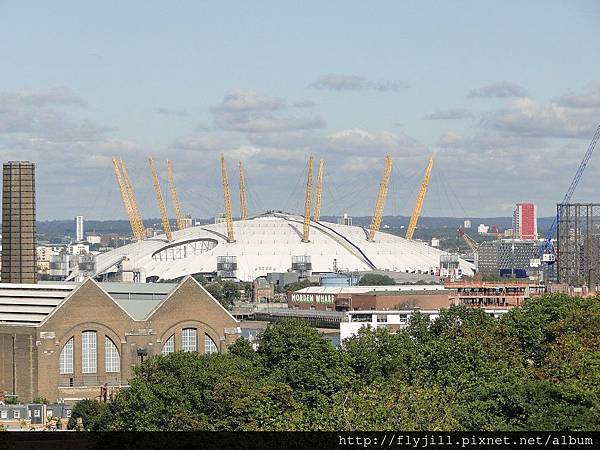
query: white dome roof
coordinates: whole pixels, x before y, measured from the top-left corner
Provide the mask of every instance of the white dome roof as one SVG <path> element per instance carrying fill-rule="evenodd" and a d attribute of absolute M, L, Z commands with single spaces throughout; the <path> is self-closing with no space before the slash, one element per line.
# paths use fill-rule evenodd
<path fill-rule="evenodd" d="M 173 232 L 173 242 L 166 242 L 164 235 L 127 245 L 97 256 L 97 274 L 115 271 L 116 265 L 125 258 L 129 259 L 128 266 L 144 272 L 146 277 L 157 277 L 161 279 L 175 279 L 189 274 L 214 272 L 217 268 L 217 256 L 235 256 L 237 265 L 236 277 L 245 281 L 251 281 L 270 272 L 286 272 L 291 268 L 292 256 L 308 255 L 311 259 L 313 273 L 333 272 L 335 259 L 338 270 L 351 271 L 385 270 L 414 273 L 428 273 L 439 266 L 440 256 L 446 253 L 421 242 L 412 241 L 380 231 L 376 234 L 374 242 L 368 242 L 364 228 L 356 226 L 341 225 L 325 222 L 311 222 L 310 242 L 302 242 L 303 217 L 280 213 L 269 213 L 252 218 L 233 222 L 235 242 L 227 243 L 226 222 L 193 227 Z M 465 275 L 473 275 L 473 265 L 461 259 L 459 263 Z"/>

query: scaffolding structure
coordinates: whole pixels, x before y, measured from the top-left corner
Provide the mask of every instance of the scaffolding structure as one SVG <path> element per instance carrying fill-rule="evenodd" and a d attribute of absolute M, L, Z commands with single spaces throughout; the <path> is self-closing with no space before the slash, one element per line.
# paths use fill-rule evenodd
<path fill-rule="evenodd" d="M 557 240 L 557 248 L 558 282 L 577 287 L 586 286 L 591 290 L 600 284 L 600 204 L 576 204 L 557 204 L 558 225 Z"/>

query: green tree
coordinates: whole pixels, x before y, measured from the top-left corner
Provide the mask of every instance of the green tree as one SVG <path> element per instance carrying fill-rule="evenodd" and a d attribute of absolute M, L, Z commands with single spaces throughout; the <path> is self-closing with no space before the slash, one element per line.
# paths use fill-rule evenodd
<path fill-rule="evenodd" d="M 316 282 L 312 282 L 307 279 L 306 279 L 296 282 L 290 283 L 284 286 L 283 290 L 287 292 L 288 291 L 295 291 L 306 288 L 306 287 L 315 286 L 319 284 Z"/>
<path fill-rule="evenodd" d="M 249 360 L 256 361 L 258 356 L 256 352 L 253 348 L 249 340 L 245 339 L 244 337 L 240 337 L 232 344 L 228 348 L 228 352 L 232 355 L 238 356 L 238 357 Z"/>
<path fill-rule="evenodd" d="M 570 317 L 578 311 L 585 311 L 590 312 L 598 310 L 598 302 L 591 298 L 572 297 L 562 294 L 550 294 L 530 299 L 520 308 L 514 308 L 501 319 L 507 333 L 517 340 L 526 361 L 539 367 L 543 362 L 552 345 L 563 331 L 556 324 Z"/>
<path fill-rule="evenodd" d="M 331 429 L 349 431 L 378 431 L 391 430 L 414 431 L 450 431 L 462 429 L 459 422 L 453 415 L 452 406 L 442 390 L 437 387 L 424 388 L 407 385 L 393 380 L 366 386 L 357 391 L 352 391 L 338 394 L 331 416 L 333 423 Z"/>
<path fill-rule="evenodd" d="M 205 277 L 201 274 L 194 274 L 193 277 L 195 280 L 203 286 L 207 286 L 205 285 L 209 283 L 208 282 Z"/>
<path fill-rule="evenodd" d="M 361 286 L 373 286 L 392 285 L 396 284 L 394 280 L 390 277 L 386 275 L 377 274 L 373 273 L 367 273 L 361 277 L 358 284 Z"/>
<path fill-rule="evenodd" d="M 74 405 L 67 426 L 68 429 L 73 430 L 77 429 L 77 419 L 81 417 L 83 428 L 87 431 L 98 431 L 104 429 L 108 420 L 108 414 L 109 408 L 107 404 L 97 402 L 93 400 L 86 399 L 80 401 Z"/>
<path fill-rule="evenodd" d="M 295 407 L 290 387 L 268 377 L 262 376 L 260 368 L 253 362 L 230 354 L 201 355 L 190 352 L 177 352 L 169 355 L 150 358 L 135 369 L 135 374 L 130 381 L 130 387 L 118 394 L 112 406 L 112 418 L 108 428 L 117 430 L 154 431 L 178 431 L 253 430 L 277 428 L 282 415 Z"/>
<path fill-rule="evenodd" d="M 385 328 L 374 329 L 370 327 L 364 327 L 359 330 L 357 335 L 345 340 L 343 344 L 343 352 L 350 367 L 363 383 L 370 384 L 376 381 L 388 380 L 393 376 L 409 381 L 414 368 L 416 349 L 415 341 L 406 333 L 400 333 L 392 334 Z"/>
<path fill-rule="evenodd" d="M 261 335 L 258 353 L 265 368 L 276 379 L 290 385 L 294 390 L 296 398 L 313 406 L 327 400 L 335 393 L 343 389 L 348 385 L 350 378 L 350 372 L 342 354 L 319 332 L 305 321 L 295 320 L 285 320 L 269 325 Z"/>

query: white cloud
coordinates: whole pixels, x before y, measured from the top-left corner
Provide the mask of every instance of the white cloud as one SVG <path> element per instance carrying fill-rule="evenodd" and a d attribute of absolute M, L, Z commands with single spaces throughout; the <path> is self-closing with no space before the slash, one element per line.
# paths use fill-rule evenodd
<path fill-rule="evenodd" d="M 586 92 L 580 94 L 572 92 L 567 93 L 555 99 L 554 102 L 561 106 L 573 108 L 600 108 L 600 85 L 589 88 Z"/>
<path fill-rule="evenodd" d="M 525 97 L 526 93 L 525 89 L 517 84 L 505 81 L 502 81 L 489 84 L 479 88 L 471 90 L 468 95 L 468 97 L 500 98 L 521 97 Z"/>
<path fill-rule="evenodd" d="M 383 92 L 390 91 L 398 91 L 409 87 L 406 81 L 382 81 L 370 80 L 365 77 L 356 75 L 332 74 L 318 76 L 316 80 L 312 82 L 309 86 L 313 88 L 323 90 L 346 91 L 375 90 Z"/>
<path fill-rule="evenodd" d="M 233 113 L 257 111 L 271 111 L 280 110 L 285 108 L 285 101 L 280 98 L 266 96 L 252 91 L 233 90 L 226 93 L 220 104 L 211 108 L 212 112 L 225 113 Z"/>
<path fill-rule="evenodd" d="M 528 98 L 514 100 L 508 105 L 485 115 L 480 123 L 481 127 L 523 136 L 540 137 L 571 138 L 583 138 L 591 136 L 595 127 L 596 118 L 588 112 L 566 108 L 553 103 L 540 103 Z"/>
<path fill-rule="evenodd" d="M 299 130 L 307 130 L 325 127 L 325 121 L 321 116 L 317 115 L 305 117 L 285 116 L 278 113 L 285 108 L 285 100 L 248 91 L 233 90 L 227 93 L 220 104 L 209 108 L 213 114 L 215 128 L 225 130 L 249 133 L 261 133 L 284 132 Z"/>
<path fill-rule="evenodd" d="M 75 92 L 67 88 L 61 87 L 52 88 L 33 90 L 22 90 L 11 92 L 0 92 L 0 104 L 6 106 L 6 105 L 19 106 L 41 107 L 48 106 L 86 106 L 86 102 Z"/>
<path fill-rule="evenodd" d="M 452 108 L 454 109 L 443 110 L 434 112 L 425 117 L 430 120 L 458 120 L 465 119 L 473 117 L 473 113 L 467 109 L 459 108 Z"/>
<path fill-rule="evenodd" d="M 372 131 L 359 128 L 354 128 L 337 132 L 329 137 L 329 143 L 330 147 L 346 154 L 356 154 L 368 156 L 370 154 L 380 157 L 390 152 L 401 157 L 412 156 L 426 153 L 425 147 L 416 140 L 402 133 L 393 133 L 386 131 Z"/>

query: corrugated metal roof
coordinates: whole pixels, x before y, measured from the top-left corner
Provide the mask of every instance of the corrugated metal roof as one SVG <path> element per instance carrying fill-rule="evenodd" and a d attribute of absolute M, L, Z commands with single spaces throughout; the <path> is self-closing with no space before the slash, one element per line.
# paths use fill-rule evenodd
<path fill-rule="evenodd" d="M 82 283 L 59 283 L 41 282 L 37 284 L 0 284 L 0 324 L 8 325 L 37 326 Z M 101 288 L 121 307 L 136 320 L 144 320 L 148 314 L 176 288 L 178 284 L 168 283 L 129 283 L 115 282 L 113 283 L 98 283 Z"/>

